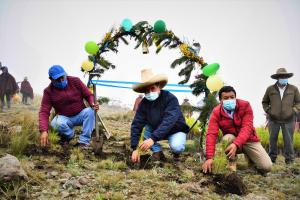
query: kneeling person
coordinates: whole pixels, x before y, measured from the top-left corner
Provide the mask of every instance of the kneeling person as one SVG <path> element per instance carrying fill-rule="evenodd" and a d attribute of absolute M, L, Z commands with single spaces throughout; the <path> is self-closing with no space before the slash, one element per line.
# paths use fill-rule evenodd
<path fill-rule="evenodd" d="M 224 86 L 219 92 L 220 104 L 214 108 L 210 117 L 208 127 L 206 138 L 206 160 L 202 166 L 204 173 L 212 171 L 214 152 L 215 154 L 215 147 L 219 129 L 221 129 L 223 136 L 222 140 L 228 142 L 228 147 L 224 150 L 229 160 L 229 169 L 232 171 L 236 171 L 236 154 L 240 152 L 244 153 L 249 162 L 254 164 L 257 170 L 262 173 L 270 172 L 272 164 L 270 157 L 262 146 L 256 133 L 256 131 L 253 125 L 253 112 L 249 102 L 240 99 L 236 99 L 236 93 L 233 87 L 229 86 Z"/>
<path fill-rule="evenodd" d="M 144 141 L 139 147 L 142 151 L 146 151 L 150 148 L 153 153 L 153 157 L 160 160 L 164 159 L 161 146 L 156 142 L 167 139 L 175 159 L 178 160 L 179 154 L 183 152 L 185 148 L 186 138 L 186 134 L 189 129 L 188 125 L 186 124 L 177 99 L 173 94 L 161 89 L 167 84 L 167 76 L 163 74 L 153 74 L 151 69 L 143 69 L 141 75 L 142 83 L 133 85 L 133 90 L 139 93 L 144 93 L 145 95 L 138 108 L 132 123 L 131 126 L 131 148 L 133 149 L 132 158 L 132 162 L 139 162 L 138 144 L 141 133 L 145 126 Z"/>
<path fill-rule="evenodd" d="M 51 126 L 58 131 L 62 139 L 62 143 L 67 144 L 74 136 L 74 126 L 82 125 L 82 132 L 79 138 L 77 145 L 84 148 L 90 144 L 91 134 L 95 126 L 95 118 L 94 111 L 99 109 L 98 103 L 94 102 L 93 94 L 89 90 L 82 82 L 79 78 L 70 76 L 68 76 L 63 68 L 58 65 L 54 65 L 49 70 L 49 78 L 51 82 L 44 92 L 39 113 L 39 127 L 41 134 L 40 140 L 43 147 L 48 144 L 48 131 L 50 111 L 52 107 L 55 109 L 55 113 L 57 114 L 51 122 Z M 83 98 L 87 101 L 91 107 L 86 107 L 84 103 Z"/>

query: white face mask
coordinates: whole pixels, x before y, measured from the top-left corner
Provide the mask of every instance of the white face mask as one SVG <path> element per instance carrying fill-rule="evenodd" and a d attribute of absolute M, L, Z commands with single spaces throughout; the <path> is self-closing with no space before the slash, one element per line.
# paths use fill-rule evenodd
<path fill-rule="evenodd" d="M 155 100 L 159 97 L 159 93 L 157 92 L 150 92 L 146 94 L 145 93 L 145 98 L 150 101 L 154 101 Z"/>

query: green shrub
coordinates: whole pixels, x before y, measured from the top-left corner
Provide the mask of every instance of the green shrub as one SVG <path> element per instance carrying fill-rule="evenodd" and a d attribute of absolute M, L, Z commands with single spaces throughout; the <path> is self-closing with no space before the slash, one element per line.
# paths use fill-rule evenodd
<path fill-rule="evenodd" d="M 293 140 L 294 144 L 294 149 L 300 151 L 300 133 L 299 132 L 295 132 L 294 137 L 294 142 Z"/>
<path fill-rule="evenodd" d="M 256 128 L 256 131 L 259 137 L 261 143 L 264 148 L 267 148 L 269 145 L 269 134 L 268 130 L 263 127 L 258 127 L 260 128 Z"/>
<path fill-rule="evenodd" d="M 194 134 L 192 135 L 197 135 L 199 136 L 200 131 L 199 133 L 200 127 L 200 123 L 198 120 L 197 122 L 191 130 L 190 133 Z M 185 120 L 190 129 L 195 122 L 197 120 L 192 117 L 185 117 Z"/>

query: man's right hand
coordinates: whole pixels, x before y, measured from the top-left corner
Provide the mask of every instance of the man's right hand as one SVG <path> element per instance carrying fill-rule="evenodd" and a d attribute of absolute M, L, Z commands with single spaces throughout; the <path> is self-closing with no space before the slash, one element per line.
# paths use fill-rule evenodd
<path fill-rule="evenodd" d="M 203 172 L 205 173 L 210 172 L 208 173 L 212 172 L 212 169 L 213 159 L 209 159 L 207 160 L 203 163 L 202 168 Z"/>
<path fill-rule="evenodd" d="M 140 156 L 138 150 L 134 150 L 132 153 L 131 160 L 132 158 L 132 162 L 137 163 L 141 162 L 140 161 Z"/>
<path fill-rule="evenodd" d="M 40 140 L 41 146 L 46 146 L 48 143 L 48 133 L 49 132 L 45 131 L 43 132 L 42 132 L 40 136 Z"/>

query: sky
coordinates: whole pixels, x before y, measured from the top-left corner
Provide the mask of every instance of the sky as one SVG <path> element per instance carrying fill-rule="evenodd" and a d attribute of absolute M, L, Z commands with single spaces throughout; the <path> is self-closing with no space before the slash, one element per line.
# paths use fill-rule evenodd
<path fill-rule="evenodd" d="M 168 30 L 172 30 L 181 40 L 188 42 L 198 41 L 202 47 L 199 55 L 208 63 L 220 63 L 218 74 L 226 84 L 234 87 L 237 92 L 237 97 L 249 101 L 254 111 L 254 124 L 258 126 L 264 124 L 265 120 L 261 102 L 262 98 L 267 87 L 276 82 L 269 77 L 276 72 L 277 68 L 284 67 L 295 75 L 289 79 L 289 83 L 300 87 L 300 68 L 299 64 L 300 46 L 300 0 L 159 0 L 34 0 L 0 0 L 0 61 L 6 66 L 17 81 L 21 81 L 27 76 L 35 92 L 42 95 L 45 87 L 49 84 L 48 70 L 53 64 L 58 64 L 64 67 L 68 75 L 80 77 L 82 81 L 86 83 L 88 78 L 80 70 L 81 64 L 88 56 L 84 49 L 85 43 L 89 41 L 100 42 L 105 34 L 113 27 L 119 28 L 123 19 L 128 18 L 134 23 L 141 21 L 147 21 L 153 25 L 155 21 L 161 19 L 165 21 Z M 107 53 L 103 56 L 116 65 L 116 69 L 108 71 L 100 78 L 104 80 L 129 81 L 140 81 L 140 71 L 144 68 L 152 68 L 155 73 L 164 73 L 168 75 L 169 83 L 178 83 L 182 78 L 177 75 L 182 66 L 178 66 L 175 70 L 170 68 L 172 61 L 181 56 L 179 50 L 162 49 L 159 54 L 155 54 L 155 48 L 150 48 L 150 54 L 143 54 L 141 49 L 134 49 L 135 42 L 130 40 L 130 45 L 119 45 L 119 54 Z M 97 94 L 121 101 L 125 105 L 131 108 L 138 94 L 129 89 L 119 89 L 97 86 Z M 186 96 L 195 106 L 203 97 L 196 97 L 189 93 L 173 93 L 178 97 L 180 104 Z M 202 71 L 197 68 L 192 75 L 198 74 Z"/>

